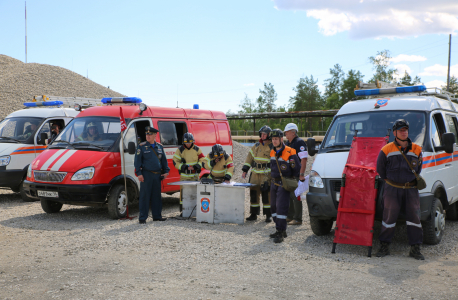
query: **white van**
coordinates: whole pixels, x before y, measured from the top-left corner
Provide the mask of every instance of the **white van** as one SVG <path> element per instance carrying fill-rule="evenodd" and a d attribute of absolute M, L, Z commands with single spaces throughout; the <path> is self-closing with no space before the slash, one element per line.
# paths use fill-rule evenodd
<path fill-rule="evenodd" d="M 411 87 L 365 88 L 355 91 L 356 96 L 367 96 L 366 99 L 350 101 L 340 109 L 331 124 L 320 147 L 316 150 L 313 139 L 309 141 L 309 155 L 318 154 L 313 164 L 310 176 L 310 189 L 306 196 L 312 231 L 317 235 L 324 235 L 329 233 L 336 218 L 340 195 L 341 179 L 355 131 L 359 137 L 382 137 L 388 135 L 394 121 L 401 118 L 410 122 L 409 138 L 423 149 L 423 166 L 421 174 L 426 179 L 427 187 L 420 191 L 421 218 L 424 235 L 424 244 L 438 244 L 441 240 L 445 227 L 445 210 L 448 219 L 458 220 L 457 206 L 458 196 L 458 151 L 455 150 L 458 124 L 458 104 L 451 100 L 457 101 L 451 95 L 437 88 L 430 92 L 424 85 Z M 382 208 L 379 200 L 377 202 L 376 219 L 382 219 Z M 380 200 L 383 189 L 382 183 L 378 197 Z M 394 140 L 392 133 L 390 133 L 390 143 Z M 401 211 L 400 219 L 406 215 Z"/>
<path fill-rule="evenodd" d="M 27 196 L 23 189 L 23 182 L 26 177 L 27 170 L 30 163 L 42 152 L 46 149 L 48 140 L 51 138 L 51 124 L 58 124 L 62 130 L 79 112 L 73 108 L 74 104 L 78 104 L 85 107 L 94 106 L 96 102 L 101 104 L 100 100 L 83 98 L 69 97 L 39 96 L 34 98 L 33 102 L 24 103 L 27 109 L 20 110 L 12 113 L 0 122 L 0 188 L 9 188 L 16 192 L 20 192 L 21 196 L 24 201 L 36 201 Z M 65 108 L 61 106 L 73 107 L 71 108 Z"/>

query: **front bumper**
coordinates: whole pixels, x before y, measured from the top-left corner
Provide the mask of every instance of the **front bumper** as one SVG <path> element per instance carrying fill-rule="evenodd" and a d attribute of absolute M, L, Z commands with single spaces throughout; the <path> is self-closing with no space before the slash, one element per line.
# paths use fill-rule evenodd
<path fill-rule="evenodd" d="M 17 188 L 26 174 L 26 171 L 21 169 L 14 169 L 12 170 L 0 170 L 0 187 Z"/>
<path fill-rule="evenodd" d="M 306 195 L 306 199 L 309 213 L 310 216 L 325 220 L 336 220 L 337 216 L 338 203 L 336 199 L 336 193 L 340 192 L 341 182 L 341 178 L 336 178 L 334 179 L 323 179 L 324 188 L 318 188 L 310 187 L 309 191 Z M 420 193 L 420 207 L 421 215 L 420 217 L 421 221 L 431 220 L 431 207 L 434 195 L 430 193 Z M 379 189 L 376 206 L 376 211 L 375 218 L 381 220 L 383 216 L 383 212 L 382 201 L 378 201 L 383 193 L 384 181 L 380 180 Z M 401 209 L 399 216 L 399 219 L 405 220 L 405 209 Z"/>
<path fill-rule="evenodd" d="M 36 199 L 42 199 L 51 200 L 67 204 L 81 205 L 102 204 L 106 203 L 106 198 L 110 188 L 110 184 L 86 185 L 67 185 L 32 182 L 25 180 L 23 186 L 24 190 L 29 197 Z M 37 192 L 38 190 L 58 192 L 58 198 L 39 197 Z"/>

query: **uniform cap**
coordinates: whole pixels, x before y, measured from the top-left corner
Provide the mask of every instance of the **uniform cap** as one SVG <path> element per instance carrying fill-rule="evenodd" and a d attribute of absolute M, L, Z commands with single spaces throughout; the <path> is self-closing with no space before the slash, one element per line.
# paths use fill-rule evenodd
<path fill-rule="evenodd" d="M 296 124 L 294 123 L 288 123 L 285 127 L 284 131 L 287 132 L 285 131 L 293 130 L 293 129 L 297 131 L 298 131 L 298 128 Z"/>
<path fill-rule="evenodd" d="M 148 135 L 152 135 L 154 133 L 160 132 L 155 128 L 150 126 L 146 126 L 145 129 L 145 134 Z"/>

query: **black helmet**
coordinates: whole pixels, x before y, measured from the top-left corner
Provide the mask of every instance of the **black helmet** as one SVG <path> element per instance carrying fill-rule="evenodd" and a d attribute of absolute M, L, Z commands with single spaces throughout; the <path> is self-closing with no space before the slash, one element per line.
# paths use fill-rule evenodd
<path fill-rule="evenodd" d="M 211 158 L 216 158 L 224 156 L 225 152 L 223 148 L 220 144 L 214 144 L 216 145 L 212 146 L 212 150 L 210 154 Z"/>
<path fill-rule="evenodd" d="M 187 132 L 187 133 L 184 134 L 183 139 L 183 143 L 194 143 L 195 141 L 192 133 Z"/>
<path fill-rule="evenodd" d="M 408 130 L 409 128 L 409 124 L 406 120 L 402 119 L 399 119 L 395 121 L 392 128 L 393 131 L 398 130 L 402 128 L 407 127 Z"/>
<path fill-rule="evenodd" d="M 266 133 L 267 135 L 267 139 L 270 139 L 270 134 L 272 130 L 269 126 L 265 125 L 259 130 L 259 137 L 261 137 L 262 133 Z"/>
<path fill-rule="evenodd" d="M 283 138 L 284 136 L 284 134 L 282 130 L 278 128 L 271 131 L 271 138 L 276 137 L 278 137 Z"/>

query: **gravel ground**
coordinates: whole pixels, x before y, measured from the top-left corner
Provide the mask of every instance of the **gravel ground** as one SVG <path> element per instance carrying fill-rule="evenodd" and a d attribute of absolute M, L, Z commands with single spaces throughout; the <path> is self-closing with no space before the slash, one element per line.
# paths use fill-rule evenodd
<path fill-rule="evenodd" d="M 304 225 L 288 228 L 288 236 L 282 244 L 274 244 L 267 236 L 274 231 L 274 225 L 265 223 L 262 219 L 242 225 L 224 224 L 203 224 L 190 220 L 169 219 L 165 222 L 152 222 L 150 218 L 145 225 L 139 225 L 137 220 L 109 220 L 106 209 L 70 206 L 65 205 L 59 214 L 45 214 L 38 202 L 23 203 L 19 195 L 4 190 L 0 195 L 0 299 L 115 299 L 139 297 L 154 299 L 326 299 L 457 299 L 458 259 L 457 254 L 458 222 L 446 222 L 446 231 L 441 244 L 434 246 L 425 245 L 422 251 L 426 257 L 426 261 L 417 261 L 409 257 L 405 225 L 399 225 L 391 249 L 392 255 L 383 259 L 366 257 L 366 247 L 346 245 L 338 245 L 336 254 L 331 254 L 333 235 L 318 237 L 313 234 L 309 225 L 307 207 L 304 205 Z M 171 217 L 178 216 L 178 194 L 168 196 L 164 194 L 164 215 Z M 238 177 L 248 148 L 234 144 L 234 155 Z M 375 238 L 380 233 L 380 223 L 376 222 Z M 250 198 L 246 197 L 246 215 L 248 216 Z M 138 209 L 134 207 L 131 214 L 138 215 Z M 374 238 L 374 247 L 378 249 L 379 243 Z"/>

